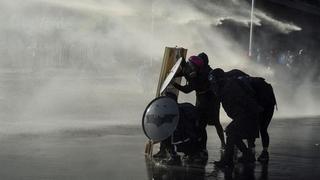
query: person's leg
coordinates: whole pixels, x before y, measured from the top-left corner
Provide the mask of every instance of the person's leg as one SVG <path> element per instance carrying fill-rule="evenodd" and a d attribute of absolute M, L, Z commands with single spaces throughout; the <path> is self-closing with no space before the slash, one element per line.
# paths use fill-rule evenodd
<path fill-rule="evenodd" d="M 200 135 L 201 139 L 200 137 L 199 148 L 197 149 L 199 149 L 198 153 L 197 153 L 199 157 L 203 159 L 207 159 L 208 158 L 207 143 L 207 133 L 206 129 L 207 125 L 207 120 L 204 118 L 202 118 L 200 122 Z"/>
<path fill-rule="evenodd" d="M 219 138 L 221 142 L 221 148 L 224 149 L 226 145 L 224 135 L 223 128 L 219 121 L 216 123 L 215 122 L 215 127 Z"/>
<path fill-rule="evenodd" d="M 263 148 L 267 150 L 269 146 L 269 135 L 267 131 L 267 129 L 271 121 L 274 111 L 274 106 L 271 107 L 264 110 L 263 115 L 261 118 L 260 127 L 260 131 L 261 137 Z"/>
<path fill-rule="evenodd" d="M 267 108 L 266 108 L 262 115 L 260 125 L 260 130 L 261 138 L 263 149 L 262 153 L 261 154 L 258 158 L 259 161 L 268 161 L 269 157 L 268 153 L 269 143 L 270 143 L 268 131 L 267 130 L 272 118 L 274 111 L 274 106 L 271 107 Z"/>
<path fill-rule="evenodd" d="M 228 136 L 227 137 L 226 149 L 225 154 L 225 161 L 229 162 L 233 161 L 234 148 L 236 144 L 236 138 L 237 140 L 236 136 L 232 135 Z"/>
<path fill-rule="evenodd" d="M 164 151 L 168 151 L 169 155 L 169 158 L 167 159 L 162 160 L 161 162 L 167 165 L 176 165 L 181 164 L 181 161 L 180 157 L 177 153 L 175 149 L 175 147 L 172 143 L 172 136 L 170 136 L 170 137 L 164 140 L 160 146 L 160 150 L 161 149 L 161 145 L 163 145 L 164 146 L 166 150 Z"/>
<path fill-rule="evenodd" d="M 200 149 L 203 150 L 207 150 L 207 132 L 206 130 L 207 122 L 204 116 L 202 116 L 200 122 L 199 127 L 201 140 L 200 141 Z"/>
<path fill-rule="evenodd" d="M 226 130 L 226 144 L 225 153 L 221 160 L 219 161 L 215 161 L 214 164 L 218 167 L 233 166 L 233 162 L 234 148 L 235 147 L 238 135 L 237 134 L 236 135 L 237 129 L 232 121 L 227 127 Z"/>
<path fill-rule="evenodd" d="M 255 162 L 256 158 L 255 160 L 255 155 L 250 148 L 248 148 L 244 142 L 243 143 L 242 139 L 238 138 L 236 140 L 236 145 L 238 148 L 242 153 L 242 158 L 241 156 L 238 160 L 238 162 L 244 163 L 251 162 Z"/>
<path fill-rule="evenodd" d="M 220 122 L 220 103 L 218 99 L 213 95 L 212 96 L 210 102 L 211 102 L 210 107 L 208 114 L 209 114 L 209 121 L 213 123 L 216 129 L 216 131 L 221 143 L 221 148 L 224 149 L 226 145 L 226 143 L 224 135 L 224 131 L 222 126 Z"/>
<path fill-rule="evenodd" d="M 171 148 L 172 148 L 171 140 L 171 136 L 166 139 L 160 142 L 160 148 L 159 152 L 158 152 L 154 155 L 152 156 L 155 158 L 166 158 L 167 156 L 167 151 L 172 150 Z"/>
<path fill-rule="evenodd" d="M 218 167 L 233 166 L 233 160 L 234 150 L 236 139 L 236 137 L 232 135 L 231 136 L 227 136 L 226 141 L 225 155 L 224 156 L 220 161 L 215 161 L 214 164 Z"/>
<path fill-rule="evenodd" d="M 248 149 L 244 142 L 239 138 L 236 138 L 235 141 L 236 145 L 240 151 L 240 152 L 245 153 L 249 150 Z"/>
<path fill-rule="evenodd" d="M 249 151 L 254 155 L 255 155 L 255 138 L 251 138 L 247 140 L 248 144 Z"/>
<path fill-rule="evenodd" d="M 178 154 L 177 153 L 175 147 L 172 143 L 172 136 L 166 139 L 166 140 L 166 145 L 168 152 L 170 155 L 170 156 L 174 156 Z M 167 140 L 167 139 L 171 139 L 169 140 Z"/>

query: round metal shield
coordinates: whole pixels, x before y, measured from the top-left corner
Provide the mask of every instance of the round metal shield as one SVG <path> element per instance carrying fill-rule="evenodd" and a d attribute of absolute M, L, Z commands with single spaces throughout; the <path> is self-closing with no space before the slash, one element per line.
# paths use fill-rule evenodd
<path fill-rule="evenodd" d="M 168 97 L 162 96 L 164 97 L 159 97 L 150 102 L 148 106 L 146 108 L 143 115 L 142 121 L 142 125 L 145 135 L 150 139 L 156 142 L 161 141 L 167 138 L 171 135 L 172 135 L 176 128 L 178 124 L 179 118 L 179 110 L 178 105 L 176 101 Z"/>
<path fill-rule="evenodd" d="M 179 68 L 182 61 L 182 58 L 180 58 L 175 64 L 170 71 L 163 83 L 160 90 L 160 94 L 164 93 L 163 92 L 167 87 L 170 83 L 176 73 Z"/>

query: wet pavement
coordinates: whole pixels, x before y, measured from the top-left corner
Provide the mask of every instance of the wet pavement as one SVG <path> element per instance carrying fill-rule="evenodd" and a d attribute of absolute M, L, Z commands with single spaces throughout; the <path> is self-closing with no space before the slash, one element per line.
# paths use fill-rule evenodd
<path fill-rule="evenodd" d="M 227 169 L 226 170 L 216 169 L 213 164 L 214 160 L 219 160 L 220 156 L 219 143 L 214 128 L 208 127 L 209 140 L 208 144 L 209 154 L 209 158 L 208 163 L 203 166 L 169 167 L 165 167 L 145 159 L 143 152 L 146 139 L 140 127 L 135 125 L 129 126 L 102 126 L 94 128 L 83 128 L 58 130 L 45 133 L 19 133 L 7 135 L 2 134 L 0 140 L 0 160 L 1 164 L 0 173 L 0 178 L 13 180 L 18 179 L 106 179 L 114 180 L 117 179 L 121 180 L 128 179 L 141 180 L 148 179 L 181 179 L 190 180 L 201 179 L 205 180 L 228 179 L 300 179 L 319 179 L 320 175 L 320 118 L 299 118 L 295 119 L 279 119 L 273 120 L 270 129 L 271 142 L 270 149 L 270 160 L 268 164 L 261 164 L 257 162 L 251 165 L 245 166 L 237 164 L 233 170 Z M 258 139 L 256 151 L 258 156 L 261 150 L 261 145 Z"/>

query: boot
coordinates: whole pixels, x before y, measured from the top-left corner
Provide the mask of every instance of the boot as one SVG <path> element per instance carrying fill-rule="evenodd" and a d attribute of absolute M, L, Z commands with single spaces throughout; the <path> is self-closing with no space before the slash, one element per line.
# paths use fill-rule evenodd
<path fill-rule="evenodd" d="M 181 165 L 181 159 L 179 155 L 172 155 L 174 156 L 170 156 L 169 159 L 165 160 L 162 161 L 163 164 L 168 165 Z"/>
<path fill-rule="evenodd" d="M 268 162 L 269 160 L 269 156 L 268 151 L 262 151 L 261 155 L 258 157 L 258 161 L 261 162 Z"/>
<path fill-rule="evenodd" d="M 167 151 L 165 150 L 160 150 L 159 152 L 153 155 L 153 158 L 158 159 L 163 159 L 168 157 Z"/>
<path fill-rule="evenodd" d="M 197 153 L 193 154 L 189 154 L 185 160 L 186 163 L 199 163 L 204 161 L 206 160 L 202 158 L 200 154 L 201 153 Z"/>
<path fill-rule="evenodd" d="M 205 160 L 209 159 L 208 158 L 208 151 L 205 149 L 200 152 L 199 153 L 200 158 L 204 159 Z"/>
<path fill-rule="evenodd" d="M 251 151 L 247 151 L 246 153 L 243 153 L 242 157 L 238 158 L 238 162 L 241 163 L 254 163 L 256 161 L 255 156 Z"/>
<path fill-rule="evenodd" d="M 215 161 L 214 164 L 215 166 L 219 168 L 232 167 L 234 166 L 233 162 L 230 160 L 223 159 L 219 161 Z"/>

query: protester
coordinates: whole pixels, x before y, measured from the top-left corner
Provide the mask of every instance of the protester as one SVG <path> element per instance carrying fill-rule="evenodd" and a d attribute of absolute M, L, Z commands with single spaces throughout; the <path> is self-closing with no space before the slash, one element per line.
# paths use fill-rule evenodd
<path fill-rule="evenodd" d="M 200 119 L 201 135 L 202 139 L 201 143 L 202 153 L 199 155 L 205 158 L 209 157 L 208 156 L 207 147 L 207 136 L 206 127 L 209 123 L 209 125 L 214 125 L 216 129 L 221 142 L 221 148 L 225 148 L 225 143 L 223 129 L 220 122 L 219 115 L 220 103 L 216 97 L 210 89 L 210 84 L 208 78 L 209 73 L 212 69 L 208 64 L 208 58 L 205 53 L 201 53 L 197 56 L 191 56 L 183 67 L 182 71 L 175 76 L 178 77 L 183 76 L 187 79 L 187 84 L 183 86 L 173 82 L 173 86 L 179 90 L 185 93 L 189 93 L 195 90 L 196 94 L 196 107 L 199 109 Z"/>
<path fill-rule="evenodd" d="M 267 162 L 269 159 L 268 151 L 269 143 L 269 136 L 267 130 L 273 116 L 274 110 L 276 103 L 276 99 L 271 85 L 264 80 L 266 79 L 259 77 L 252 77 L 242 71 L 237 69 L 234 69 L 230 71 L 224 73 L 227 78 L 236 78 L 242 81 L 246 88 L 253 91 L 254 97 L 258 103 L 263 109 L 259 114 L 259 132 L 260 132 L 263 150 L 258 159 L 261 162 Z M 255 154 L 255 139 L 249 139 L 248 142 L 249 149 Z M 239 160 L 242 161 L 241 157 Z"/>
<path fill-rule="evenodd" d="M 185 154 L 186 160 L 189 162 L 200 161 L 200 157 L 198 156 L 201 150 L 200 145 L 201 140 L 199 122 L 199 115 L 197 110 L 195 106 L 189 103 L 178 103 L 179 113 L 179 122 L 177 127 L 173 134 L 169 137 L 160 143 L 160 151 L 154 155 L 154 158 L 166 158 L 168 153 L 170 157 L 162 162 L 168 165 L 175 165 L 181 163 L 181 159 L 177 152 L 181 152 Z M 177 101 L 177 97 L 174 93 L 166 92 L 165 95 Z"/>
<path fill-rule="evenodd" d="M 276 104 L 276 100 L 272 86 L 268 83 L 263 78 L 259 77 L 251 77 L 247 76 L 245 77 L 241 76 L 243 77 L 238 77 L 246 86 L 250 86 L 254 92 L 255 96 L 254 96 L 258 103 L 263 109 L 262 110 L 259 114 L 259 132 L 260 132 L 263 149 L 263 150 L 258 159 L 261 162 L 267 162 L 269 159 L 268 149 L 269 145 L 269 135 L 267 130 L 273 116 L 274 110 Z M 248 142 L 249 148 L 254 152 L 255 143 L 255 139 L 249 139 Z"/>
<path fill-rule="evenodd" d="M 220 161 L 216 161 L 215 165 L 219 167 L 233 166 L 233 161 L 234 147 L 237 146 L 242 153 L 244 158 L 246 162 L 250 162 L 254 161 L 254 156 L 247 147 L 242 140 L 245 139 L 253 139 L 258 137 L 258 128 L 259 112 L 263 110 L 258 104 L 254 96 L 254 92 L 249 88 L 240 80 L 236 78 L 228 78 L 223 70 L 218 68 L 212 71 L 209 77 L 210 82 L 212 90 L 220 101 L 225 111 L 232 121 L 226 128 L 226 133 L 227 139 L 225 156 Z"/>

